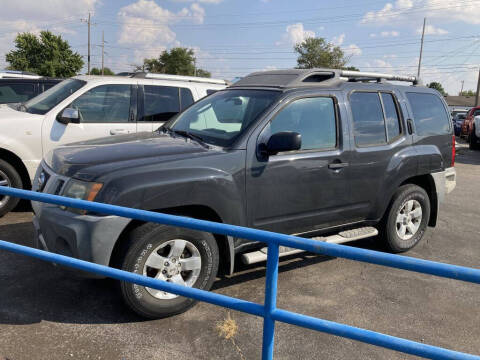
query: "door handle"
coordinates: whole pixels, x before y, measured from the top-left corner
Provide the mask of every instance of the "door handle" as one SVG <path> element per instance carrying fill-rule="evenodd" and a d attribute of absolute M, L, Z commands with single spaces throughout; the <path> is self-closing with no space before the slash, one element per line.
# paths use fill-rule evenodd
<path fill-rule="evenodd" d="M 335 170 L 339 170 L 348 166 L 349 166 L 349 163 L 337 162 L 333 162 L 335 163 L 330 163 L 328 166 L 329 169 Z"/>
<path fill-rule="evenodd" d="M 111 129 L 110 132 L 111 135 L 113 135 L 128 134 L 129 132 L 129 131 L 125 129 Z"/>

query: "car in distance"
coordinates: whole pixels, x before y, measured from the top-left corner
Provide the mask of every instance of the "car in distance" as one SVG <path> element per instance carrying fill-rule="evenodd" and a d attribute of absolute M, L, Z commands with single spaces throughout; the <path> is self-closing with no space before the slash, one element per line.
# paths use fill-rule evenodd
<path fill-rule="evenodd" d="M 182 110 L 188 107 L 195 101 L 207 95 L 209 91 L 213 91 L 225 88 L 227 82 L 222 80 L 172 75 L 139 73 L 132 77 L 108 76 L 78 76 L 65 80 L 34 98 L 19 105 L 0 106 L 0 184 L 30 190 L 32 181 L 41 159 L 52 149 L 62 144 L 108 136 L 146 131 L 151 132 Z M 16 206 L 18 199 L 0 195 L 0 216 L 4 215 Z"/>
<path fill-rule="evenodd" d="M 36 78 L 16 78 L 0 77 L 0 104 L 11 104 L 22 103 L 27 101 L 49 89 L 58 83 L 62 81 L 62 79 L 45 78 L 44 77 Z"/>
<path fill-rule="evenodd" d="M 467 112 L 461 112 L 456 114 L 455 114 L 452 119 L 454 127 L 454 132 L 456 136 L 460 136 L 461 130 L 461 128 L 466 117 Z"/>
<path fill-rule="evenodd" d="M 436 225 L 440 202 L 456 185 L 454 135 L 448 107 L 438 91 L 422 86 L 402 86 L 389 83 L 384 79 L 403 80 L 416 83 L 416 78 L 330 69 L 297 69 L 254 73 L 196 103 L 154 132 L 100 139 L 62 146 L 49 153 L 39 168 L 33 185 L 36 191 L 87 200 L 250 227 L 311 238 L 321 241 L 340 243 L 381 234 L 384 242 L 394 252 L 407 251 L 419 243 L 428 227 Z M 33 203 L 36 244 L 39 248 L 187 286 L 208 290 L 219 273 L 232 273 L 237 254 L 247 264 L 267 259 L 262 243 L 231 237 L 70 209 L 47 204 Z M 193 305 L 193 300 L 132 284 L 121 282 L 120 292 L 129 307 L 143 317 L 158 318 L 180 313 Z M 293 254 L 298 250 L 282 249 L 281 255 Z"/>
<path fill-rule="evenodd" d="M 474 118 L 472 126 L 471 131 L 468 137 L 469 144 L 469 148 L 472 150 L 479 150 L 480 148 L 480 115 L 478 115 L 474 117 Z"/>
<path fill-rule="evenodd" d="M 478 106 L 472 108 L 468 111 L 464 120 L 462 124 L 460 136 L 468 140 L 474 124 L 474 117 L 480 115 L 480 106 Z"/>

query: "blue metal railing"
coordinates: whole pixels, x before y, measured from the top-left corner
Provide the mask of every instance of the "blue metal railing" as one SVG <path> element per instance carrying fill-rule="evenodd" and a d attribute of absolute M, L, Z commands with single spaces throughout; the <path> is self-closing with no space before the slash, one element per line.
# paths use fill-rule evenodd
<path fill-rule="evenodd" d="M 476 269 L 446 264 L 341 245 L 320 242 L 309 239 L 231 225 L 104 204 L 91 202 L 12 188 L 0 187 L 0 194 L 41 202 L 113 215 L 149 222 L 153 222 L 263 242 L 268 245 L 268 251 L 265 296 L 265 301 L 263 305 L 198 289 L 185 287 L 124 271 L 0 240 L 0 249 L 18 253 L 82 270 L 195 299 L 201 301 L 262 317 L 264 318 L 262 359 L 273 359 L 275 321 L 279 321 L 351 339 L 405 353 L 432 359 L 475 359 L 480 360 L 480 356 L 458 352 L 342 324 L 278 309 L 276 305 L 279 253 L 280 245 L 322 254 L 423 273 L 480 284 L 480 270 Z"/>

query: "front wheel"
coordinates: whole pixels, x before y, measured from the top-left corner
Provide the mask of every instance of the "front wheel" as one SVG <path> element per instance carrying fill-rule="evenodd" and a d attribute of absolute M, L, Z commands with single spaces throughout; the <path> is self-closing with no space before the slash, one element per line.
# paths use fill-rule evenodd
<path fill-rule="evenodd" d="M 398 189 L 393 198 L 384 221 L 382 234 L 386 241 L 388 248 L 395 253 L 404 252 L 414 247 L 422 238 L 426 230 L 428 224 L 430 213 L 430 203 L 428 195 L 423 188 L 413 184 L 407 184 Z"/>
<path fill-rule="evenodd" d="M 208 233 L 149 223 L 132 230 L 129 237 L 129 246 L 123 262 L 122 269 L 131 272 L 185 286 L 206 290 L 210 289 L 216 277 L 219 263 L 219 253 L 217 244 L 214 236 Z M 143 317 L 152 319 L 166 317 L 184 312 L 195 304 L 194 300 L 157 290 L 126 282 L 121 282 L 120 286 L 122 295 L 127 305 L 135 312 Z"/>
<path fill-rule="evenodd" d="M 23 189 L 23 184 L 20 176 L 13 166 L 3 160 L 0 159 L 0 186 L 5 186 L 18 188 Z M 0 195 L 0 217 L 6 214 L 14 208 L 19 203 L 19 198 L 10 197 L 8 196 Z"/>

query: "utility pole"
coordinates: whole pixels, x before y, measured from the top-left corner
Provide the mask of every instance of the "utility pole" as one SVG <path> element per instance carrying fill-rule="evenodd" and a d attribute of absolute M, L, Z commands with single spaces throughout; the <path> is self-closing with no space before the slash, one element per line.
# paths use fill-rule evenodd
<path fill-rule="evenodd" d="M 102 29 L 102 68 L 101 73 L 103 77 L 104 74 L 104 32 Z"/>
<path fill-rule="evenodd" d="M 461 90 L 459 94 L 459 96 L 461 96 L 463 92 L 464 84 L 464 80 L 462 80 L 461 83 Z"/>
<path fill-rule="evenodd" d="M 91 24 L 91 16 L 90 12 L 89 12 L 87 24 L 88 24 L 88 59 L 87 57 L 88 65 L 88 70 L 87 74 L 90 75 L 91 60 L 90 45 L 91 44 L 90 40 L 90 36 L 91 30 L 90 32 Z"/>
<path fill-rule="evenodd" d="M 418 67 L 418 71 L 417 76 L 418 80 L 420 78 L 421 66 L 422 57 L 423 51 L 424 39 L 426 23 L 426 18 L 424 18 L 422 34 L 421 43 L 420 53 Z"/>
<path fill-rule="evenodd" d="M 479 72 L 479 76 L 477 82 L 477 88 L 476 95 L 475 106 L 479 106 L 480 102 L 480 69 Z"/>

